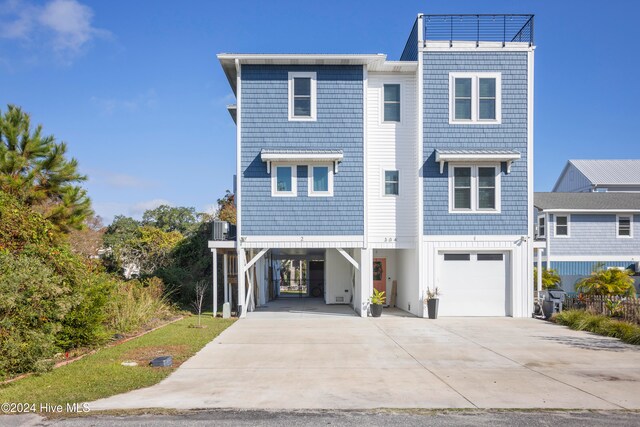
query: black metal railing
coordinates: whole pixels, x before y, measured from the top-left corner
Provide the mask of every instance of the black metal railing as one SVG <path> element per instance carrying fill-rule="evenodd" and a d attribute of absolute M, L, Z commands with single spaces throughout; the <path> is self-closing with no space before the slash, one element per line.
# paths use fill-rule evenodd
<path fill-rule="evenodd" d="M 534 15 L 524 14 L 505 15 L 501 14 L 496 15 L 478 14 L 463 14 L 459 15 L 423 15 L 424 41 L 447 41 L 452 45 L 454 41 L 474 41 L 477 45 L 483 41 L 501 42 L 503 46 L 508 42 L 524 42 L 532 46 L 534 42 Z"/>
<path fill-rule="evenodd" d="M 418 20 L 416 19 L 401 56 L 399 61 L 416 61 L 418 57 Z"/>

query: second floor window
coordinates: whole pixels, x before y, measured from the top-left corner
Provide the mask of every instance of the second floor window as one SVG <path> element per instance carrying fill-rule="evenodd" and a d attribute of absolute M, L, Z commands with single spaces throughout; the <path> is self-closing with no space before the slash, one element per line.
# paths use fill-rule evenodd
<path fill-rule="evenodd" d="M 567 216 L 561 216 L 557 215 L 556 217 L 556 221 L 555 234 L 557 237 L 568 237 L 569 235 L 569 217 Z"/>
<path fill-rule="evenodd" d="M 450 105 L 449 124 L 501 124 L 501 74 L 493 72 L 455 72 L 450 74 L 449 90 L 450 96 Z"/>
<path fill-rule="evenodd" d="M 385 84 L 384 87 L 384 122 L 400 122 L 401 107 L 400 98 L 400 93 L 401 93 L 399 84 Z"/>
<path fill-rule="evenodd" d="M 279 165 L 273 167 L 272 176 L 272 196 L 282 196 L 287 197 L 296 196 L 297 190 L 297 180 L 296 165 Z"/>
<path fill-rule="evenodd" d="M 545 237 L 545 217 L 541 214 L 538 218 L 538 236 L 541 237 Z"/>
<path fill-rule="evenodd" d="M 399 172 L 396 170 L 385 170 L 384 173 L 384 195 L 399 195 Z"/>
<path fill-rule="evenodd" d="M 449 178 L 450 198 L 450 212 L 493 213 L 500 213 L 500 167 L 496 165 L 451 165 Z"/>
<path fill-rule="evenodd" d="M 309 167 L 309 181 L 308 194 L 310 197 L 333 196 L 333 168 L 329 165 L 313 165 Z"/>
<path fill-rule="evenodd" d="M 289 120 L 303 120 L 312 121 L 316 120 L 316 72 L 289 72 Z"/>

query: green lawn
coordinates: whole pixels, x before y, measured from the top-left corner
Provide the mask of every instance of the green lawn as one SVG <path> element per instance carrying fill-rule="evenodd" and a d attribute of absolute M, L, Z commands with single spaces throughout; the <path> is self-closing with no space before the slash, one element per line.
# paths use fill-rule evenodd
<path fill-rule="evenodd" d="M 120 345 L 100 350 L 96 353 L 80 360 L 38 376 L 31 376 L 0 387 L 0 402 L 41 403 L 63 404 L 77 402 L 87 402 L 155 384 L 166 377 L 181 364 L 233 323 L 235 319 L 213 319 L 210 314 L 202 317 L 202 324 L 207 327 L 201 329 L 188 327 L 197 323 L 197 315 L 186 318 Z M 152 368 L 147 365 L 150 359 L 162 355 L 173 355 L 173 366 L 168 368 Z M 122 361 L 137 361 L 140 365 L 133 367 L 121 366 Z"/>

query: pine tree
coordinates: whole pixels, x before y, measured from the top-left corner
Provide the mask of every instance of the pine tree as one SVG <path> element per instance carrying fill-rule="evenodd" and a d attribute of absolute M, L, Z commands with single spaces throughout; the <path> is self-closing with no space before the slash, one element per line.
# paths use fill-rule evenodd
<path fill-rule="evenodd" d="M 73 229 L 81 229 L 85 220 L 91 213 L 91 204 L 86 192 L 78 184 L 86 180 L 86 176 L 79 173 L 77 159 L 67 159 L 66 155 L 67 145 L 63 142 L 57 143 L 53 135 L 44 136 L 42 126 L 38 125 L 32 130 L 30 115 L 17 106 L 8 105 L 8 109 L 4 114 L 0 113 L 0 190 L 13 195 L 40 212 L 54 224 L 58 231 L 66 233 Z"/>

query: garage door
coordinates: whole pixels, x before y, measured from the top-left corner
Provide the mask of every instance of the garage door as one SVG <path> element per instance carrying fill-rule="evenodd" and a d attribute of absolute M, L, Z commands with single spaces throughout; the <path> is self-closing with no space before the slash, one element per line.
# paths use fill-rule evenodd
<path fill-rule="evenodd" d="M 443 252 L 439 254 L 440 260 L 437 275 L 440 290 L 442 294 L 439 304 L 439 316 L 503 316 L 510 315 L 510 299 L 508 283 L 508 272 L 509 266 L 508 253 L 492 252 Z"/>

